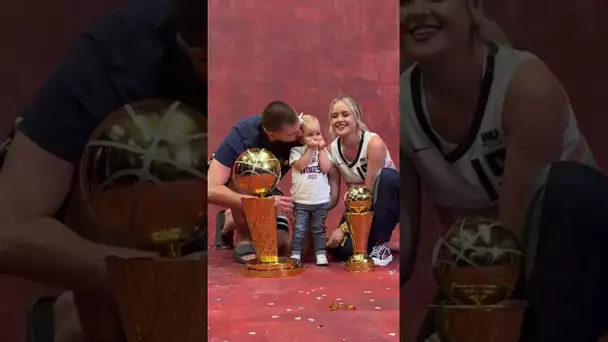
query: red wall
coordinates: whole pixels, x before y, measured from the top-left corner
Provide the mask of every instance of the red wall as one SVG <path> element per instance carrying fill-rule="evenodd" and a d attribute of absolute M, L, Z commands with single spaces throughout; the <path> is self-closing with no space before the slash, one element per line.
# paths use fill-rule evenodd
<path fill-rule="evenodd" d="M 370 130 L 377 132 L 385 141 L 393 157 L 398 161 L 398 29 L 398 7 L 394 1 L 353 0 L 303 0 L 296 2 L 289 0 L 267 0 L 262 3 L 257 0 L 224 1 L 212 0 L 210 4 L 209 108 L 210 118 L 209 152 L 213 152 L 235 123 L 249 115 L 260 113 L 266 104 L 274 100 L 284 100 L 300 112 L 312 113 L 319 118 L 323 127 L 328 127 L 328 111 L 331 100 L 341 94 L 350 94 L 360 101 Z M 329 227 L 336 227 L 340 209 L 335 209 L 327 222 Z M 290 189 L 290 176 L 282 182 L 282 189 Z"/>
<path fill-rule="evenodd" d="M 602 43 L 608 33 L 604 14 L 608 9 L 608 2 L 599 0 L 558 1 L 550 0 L 526 1 L 522 0 L 486 1 L 489 14 L 503 29 L 513 44 L 518 48 L 531 51 L 544 60 L 557 76 L 567 91 L 577 116 L 581 131 L 586 137 L 600 165 L 604 170 L 608 165 L 608 152 L 605 148 L 605 130 L 608 125 L 608 118 L 604 104 L 608 86 L 608 50 L 603 48 Z M 436 290 L 435 282 L 432 277 L 430 263 L 431 249 L 436 240 L 440 230 L 434 211 L 427 202 L 423 211 L 423 227 L 416 270 L 412 280 L 402 289 L 401 308 L 403 314 L 401 322 L 402 341 L 413 341 L 424 314 L 426 305 L 430 302 Z"/>

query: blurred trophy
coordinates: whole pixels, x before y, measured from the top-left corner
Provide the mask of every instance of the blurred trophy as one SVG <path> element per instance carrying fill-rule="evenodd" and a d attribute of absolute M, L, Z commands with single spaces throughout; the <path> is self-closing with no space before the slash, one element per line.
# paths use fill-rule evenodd
<path fill-rule="evenodd" d="M 346 218 L 353 243 L 353 254 L 346 262 L 346 270 L 350 272 L 371 272 L 375 270 L 374 262 L 369 256 L 367 252 L 369 235 L 374 213 L 371 209 L 373 202 L 373 194 L 368 188 L 358 185 L 353 185 L 345 193 Z"/>
<path fill-rule="evenodd" d="M 448 300 L 430 306 L 435 318 L 436 330 L 441 342 L 518 342 L 524 313 L 527 306 L 526 302 L 509 299 L 517 283 L 521 271 L 523 254 L 515 234 L 497 222 L 481 218 L 466 218 L 453 225 L 436 245 L 433 254 L 434 273 L 440 289 Z"/>
<path fill-rule="evenodd" d="M 188 243 L 188 238 L 206 229 L 207 189 L 207 130 L 205 117 L 194 109 L 180 102 L 157 100 L 147 100 L 125 106 L 112 113 L 93 133 L 88 143 L 79 168 L 79 192 L 82 208 L 90 219 L 89 230 L 84 235 L 104 243 L 159 252 L 159 257 L 125 258 L 107 257 L 108 272 L 120 313 L 127 342 L 199 342 L 207 339 L 207 254 L 182 255 L 182 246 Z M 90 229 L 93 224 L 99 229 Z"/>
<path fill-rule="evenodd" d="M 254 148 L 246 151 L 237 158 L 232 171 L 232 180 L 237 190 L 242 193 L 257 197 L 253 198 L 243 198 L 242 203 L 252 242 L 256 250 L 257 258 L 246 262 L 242 274 L 248 277 L 263 278 L 277 278 L 297 275 L 303 272 L 294 259 L 278 257 L 277 223 L 274 199 L 265 197 L 277 187 L 281 177 L 281 163 L 272 153 L 265 149 Z"/>

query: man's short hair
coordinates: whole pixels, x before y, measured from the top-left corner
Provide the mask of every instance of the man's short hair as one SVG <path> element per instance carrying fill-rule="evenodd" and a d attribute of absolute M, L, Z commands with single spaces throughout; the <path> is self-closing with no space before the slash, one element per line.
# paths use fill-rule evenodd
<path fill-rule="evenodd" d="M 207 48 L 207 15 L 208 11 L 207 6 L 208 1 L 198 0 L 172 0 L 173 4 L 173 19 L 177 30 L 182 39 L 191 47 Z"/>
<path fill-rule="evenodd" d="M 274 101 L 267 105 L 265 109 L 263 110 L 261 120 L 262 125 L 267 131 L 274 132 L 278 131 L 285 126 L 293 125 L 298 123 L 299 119 L 297 114 L 292 107 L 284 102 L 280 101 Z"/>

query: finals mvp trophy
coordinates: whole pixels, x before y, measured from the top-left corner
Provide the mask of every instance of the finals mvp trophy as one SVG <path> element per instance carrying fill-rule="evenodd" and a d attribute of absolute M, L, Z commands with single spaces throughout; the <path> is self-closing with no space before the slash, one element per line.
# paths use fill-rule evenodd
<path fill-rule="evenodd" d="M 524 313 L 527 306 L 525 301 L 509 300 L 521 273 L 522 254 L 518 240 L 513 232 L 496 222 L 481 218 L 467 218 L 456 223 L 437 243 L 433 255 L 434 273 L 440 289 L 448 300 L 429 306 L 434 315 L 435 327 L 441 342 L 518 342 Z"/>
<path fill-rule="evenodd" d="M 126 106 L 112 113 L 93 133 L 87 145 L 79 170 L 81 216 L 87 214 L 88 224 L 75 224 L 88 230 L 79 233 L 99 243 L 157 252 L 158 256 L 129 258 L 111 257 L 107 259 L 108 273 L 118 306 L 127 342 L 198 342 L 207 340 L 207 253 L 188 256 L 181 255 L 181 248 L 194 233 L 206 231 L 207 189 L 207 130 L 205 117 L 194 109 L 182 103 L 162 100 L 149 100 Z"/>
<path fill-rule="evenodd" d="M 353 254 L 347 261 L 345 266 L 347 271 L 352 272 L 371 272 L 375 270 L 374 262 L 369 256 L 367 251 L 369 235 L 374 214 L 371 210 L 373 202 L 373 193 L 365 187 L 357 185 L 349 187 L 345 194 L 346 220 L 353 244 Z"/>
<path fill-rule="evenodd" d="M 299 267 L 296 261 L 290 258 L 279 257 L 278 251 L 276 211 L 274 199 L 266 197 L 277 187 L 281 177 L 281 163 L 269 150 L 256 148 L 247 150 L 238 157 L 232 171 L 232 181 L 238 192 L 256 197 L 242 199 L 243 207 L 252 242 L 256 251 L 257 259 L 245 262 L 243 276 L 258 278 L 277 278 L 293 276 L 301 274 L 304 269 Z"/>

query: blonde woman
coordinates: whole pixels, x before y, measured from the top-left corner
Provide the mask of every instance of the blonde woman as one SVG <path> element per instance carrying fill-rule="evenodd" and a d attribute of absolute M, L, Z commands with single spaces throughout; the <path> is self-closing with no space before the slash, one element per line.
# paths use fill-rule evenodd
<path fill-rule="evenodd" d="M 382 138 L 373 132 L 369 132 L 363 120 L 363 113 L 360 106 L 354 98 L 347 96 L 341 96 L 332 101 L 329 112 L 330 134 L 335 138 L 330 146 L 330 152 L 336 173 L 340 175 L 329 180 L 333 182 L 332 191 L 340 192 L 340 180 L 343 178 L 348 187 L 357 184 L 365 186 L 374 192 L 374 216 L 369 238 L 368 251 L 376 266 L 387 266 L 393 259 L 388 243 L 391 238 L 392 233 L 399 221 L 399 174 L 387 148 Z M 328 240 L 329 252 L 333 260 L 346 260 L 352 255 L 353 251 L 352 241 L 345 228 L 343 217 L 340 228 L 333 231 Z"/>
<path fill-rule="evenodd" d="M 462 217 L 481 216 L 499 221 L 518 235 L 524 244 L 526 265 L 520 293 L 530 304 L 524 320 L 521 342 L 560 341 L 595 342 L 608 321 L 604 312 L 608 299 L 604 291 L 608 286 L 608 254 L 604 246 L 608 241 L 608 218 L 605 212 L 605 202 L 608 196 L 608 179 L 595 169 L 591 153 L 577 126 L 577 121 L 564 89 L 549 68 L 534 55 L 488 40 L 480 30 L 472 3 L 468 0 L 410 0 L 403 3 L 406 52 L 418 61 L 401 76 L 402 161 L 404 194 L 401 205 L 409 219 L 401 224 L 403 237 L 415 243 L 420 228 L 419 221 L 420 185 L 434 202 L 440 220 L 446 228 Z M 407 280 L 414 266 L 416 245 L 403 245 L 402 277 Z M 430 315 L 418 339 L 423 342 L 435 329 Z"/>

